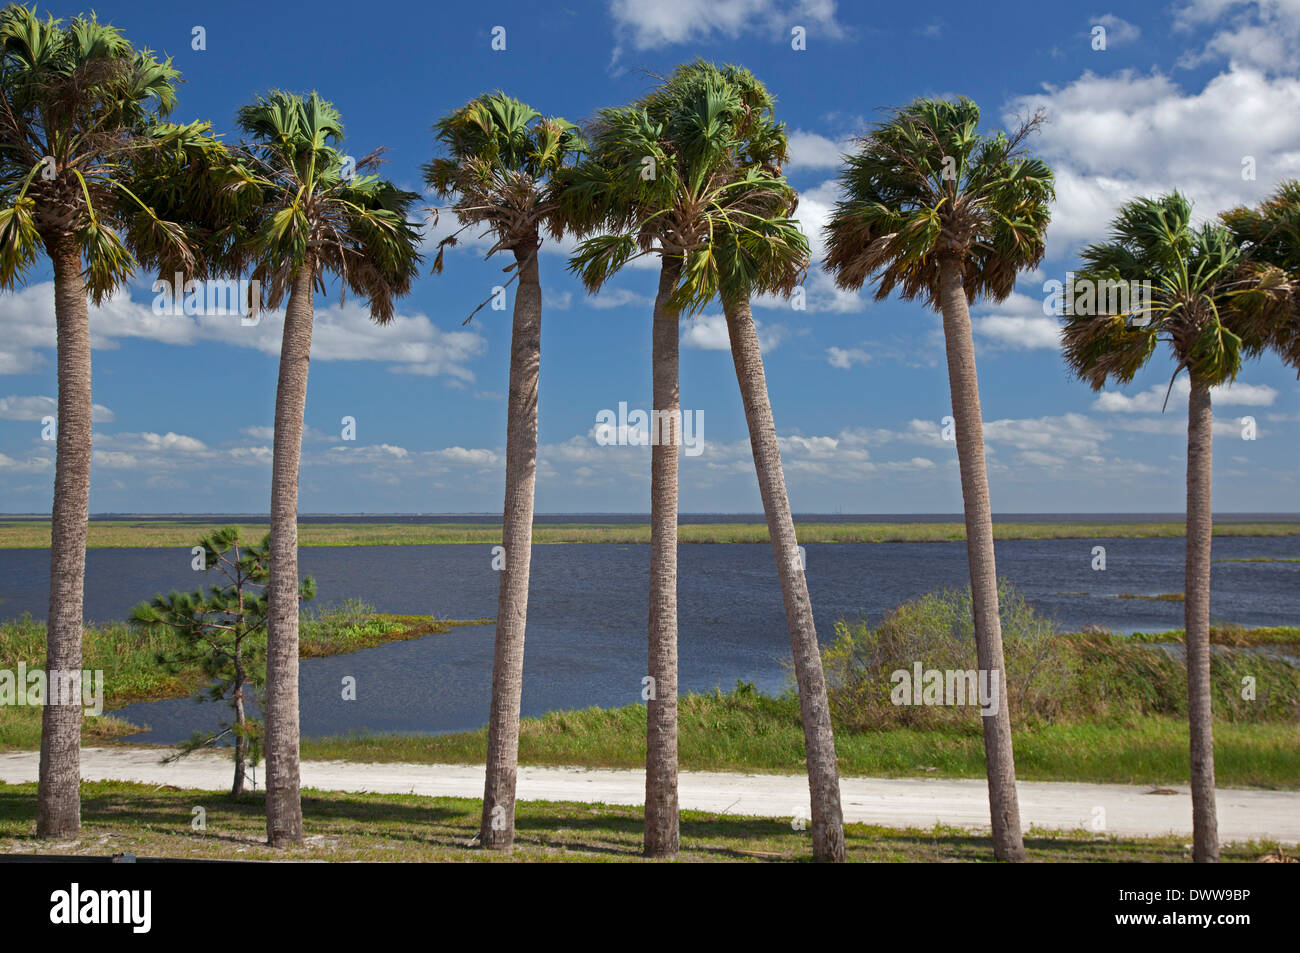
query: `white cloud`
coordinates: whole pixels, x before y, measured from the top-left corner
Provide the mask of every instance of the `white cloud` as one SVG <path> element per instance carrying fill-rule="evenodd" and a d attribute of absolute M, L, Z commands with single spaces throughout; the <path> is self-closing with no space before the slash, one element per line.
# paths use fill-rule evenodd
<path fill-rule="evenodd" d="M 435 451 L 431 454 L 434 458 L 444 462 L 458 464 L 467 464 L 482 467 L 493 467 L 502 461 L 502 457 L 494 451 L 485 449 L 469 449 L 458 446 L 452 446 L 439 451 Z"/>
<path fill-rule="evenodd" d="M 681 324 L 683 329 L 680 340 L 680 347 L 703 350 L 730 350 L 730 341 L 725 316 L 721 314 L 710 315 L 702 314 L 682 317 Z M 755 319 L 754 324 L 759 339 L 760 353 L 768 353 L 781 343 L 788 335 L 788 329 L 782 324 L 766 324 Z"/>
<path fill-rule="evenodd" d="M 1300 112 L 1300 78 L 1268 76 L 1256 69 L 1236 63 L 1212 79 L 1198 92 L 1186 92 L 1169 77 L 1158 72 L 1141 74 L 1126 70 L 1105 77 L 1087 72 L 1071 83 L 1012 100 L 1003 120 L 1010 124 L 1026 111 L 1044 110 L 1049 120 L 1031 144 L 1055 168 L 1057 196 L 1048 233 L 1048 256 L 1054 260 L 1067 254 L 1075 244 L 1103 237 L 1119 205 L 1133 196 L 1159 194 L 1176 186 L 1193 200 L 1197 216 L 1204 220 L 1235 204 L 1257 202 L 1279 180 L 1300 174 L 1300 126 L 1292 118 Z M 1242 179 L 1243 161 L 1247 156 L 1255 159 L 1256 180 Z"/>
<path fill-rule="evenodd" d="M 613 59 L 618 59 L 625 44 L 638 50 L 653 49 L 684 43 L 698 43 L 718 37 L 733 38 L 748 33 L 763 32 L 774 40 L 789 39 L 792 26 L 802 25 L 811 36 L 839 38 L 846 31 L 835 19 L 836 0 L 796 0 L 792 2 L 777 0 L 637 0 L 611 0 L 610 11 L 618 40 Z"/>
<path fill-rule="evenodd" d="M 984 314 L 977 314 L 973 319 L 973 329 L 975 333 L 1001 347 L 1020 350 L 1057 349 L 1060 344 L 1060 326 L 1057 319 L 1043 315 L 1042 301 L 1014 291 L 1005 301 L 980 307 Z"/>
<path fill-rule="evenodd" d="M 1186 53 L 1179 65 L 1190 67 L 1212 60 L 1226 60 L 1270 71 L 1294 70 L 1300 63 L 1300 5 L 1293 0 L 1190 0 L 1175 9 L 1175 27 L 1186 32 L 1216 23 L 1219 28 L 1200 49 Z"/>
<path fill-rule="evenodd" d="M 1171 435 L 1186 437 L 1187 425 L 1186 415 L 1169 414 L 1164 416 L 1150 417 L 1142 417 L 1117 422 L 1115 426 L 1126 432 L 1155 435 Z M 1241 437 L 1241 426 L 1235 419 L 1220 419 L 1213 420 L 1212 432 L 1215 437 Z M 1260 429 L 1257 433 L 1261 436 L 1267 435 Z"/>
<path fill-rule="evenodd" d="M 804 285 L 805 295 L 805 311 L 812 313 L 856 313 L 865 310 L 867 303 L 859 292 L 847 291 L 837 288 L 832 277 L 820 267 L 826 253 L 825 229 L 830 220 L 841 191 L 837 179 L 828 179 L 816 186 L 801 192 L 796 216 L 801 230 L 809 242 L 811 267 Z M 755 304 L 764 307 L 789 307 L 784 299 L 769 296 L 755 300 Z"/>
<path fill-rule="evenodd" d="M 1102 391 L 1092 405 L 1098 411 L 1125 413 L 1160 413 L 1166 402 L 1166 392 L 1169 392 L 1168 405 L 1172 409 L 1185 405 L 1190 392 L 1190 381 L 1184 376 L 1180 376 L 1174 383 L 1171 391 L 1167 385 L 1155 385 L 1146 390 L 1130 396 L 1120 391 Z M 1233 383 L 1211 388 L 1212 405 L 1223 406 L 1252 406 L 1263 407 L 1272 406 L 1278 395 L 1275 389 L 1267 385 L 1253 385 L 1242 382 Z"/>
<path fill-rule="evenodd" d="M 1108 438 L 1107 432 L 1100 424 L 1081 414 L 1069 413 L 1061 416 L 1019 419 L 1003 419 L 984 422 L 984 439 L 991 444 L 1004 444 L 1017 450 L 1066 456 L 1077 459 L 1097 452 L 1100 444 Z M 1031 463 L 1042 459 L 1036 457 L 1024 460 Z"/>
<path fill-rule="evenodd" d="M 828 363 L 833 367 L 848 370 L 855 364 L 865 364 L 871 360 L 871 354 L 863 349 L 859 348 L 842 348 L 833 346 L 826 349 Z"/>
<path fill-rule="evenodd" d="M 19 461 L 0 452 L 0 470 L 15 473 L 36 473 L 51 470 L 53 466 L 53 460 L 48 457 L 40 456 L 31 456 L 27 460 Z"/>
<path fill-rule="evenodd" d="M 787 169 L 813 169 L 838 168 L 841 164 L 843 154 L 851 148 L 851 141 L 844 140 L 836 141 L 816 133 L 800 130 L 794 130 L 788 134 L 790 157 Z"/>
<path fill-rule="evenodd" d="M 312 359 L 325 361 L 364 360 L 386 362 L 392 371 L 446 377 L 463 382 L 473 381 L 475 374 L 465 365 L 486 351 L 486 340 L 476 332 L 465 330 L 442 331 L 425 314 L 398 314 L 383 328 L 369 319 L 368 308 L 352 299 L 340 306 L 337 301 L 315 308 Z M 259 324 L 245 327 L 237 315 L 178 316 L 153 314 L 150 304 L 134 301 L 122 291 L 99 308 L 90 307 L 91 344 L 94 349 L 113 349 L 124 339 L 146 339 L 174 345 L 193 345 L 210 340 L 278 356 L 283 328 L 283 312 L 263 312 Z M 45 281 L 13 293 L 0 294 L 0 373 L 28 373 L 46 364 L 40 349 L 54 349 L 53 284 Z"/>
<path fill-rule="evenodd" d="M 57 399 L 47 396 L 11 396 L 0 399 L 0 419 L 31 421 L 38 421 L 47 416 L 57 416 Z M 116 420 L 113 412 L 103 405 L 96 404 L 92 406 L 92 423 L 108 423 Z"/>

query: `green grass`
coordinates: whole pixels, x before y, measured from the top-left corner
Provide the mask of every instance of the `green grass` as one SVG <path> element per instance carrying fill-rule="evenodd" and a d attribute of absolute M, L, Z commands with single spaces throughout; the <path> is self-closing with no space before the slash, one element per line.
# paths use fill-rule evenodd
<path fill-rule="evenodd" d="M 153 788 L 119 781 L 82 784 L 82 833 L 79 841 L 54 844 L 34 838 L 36 784 L 0 785 L 0 852 L 106 856 L 125 851 L 139 856 L 208 859 L 369 861 L 532 861 L 639 862 L 644 833 L 642 808 L 579 803 L 519 801 L 516 807 L 515 851 L 511 857 L 467 847 L 479 827 L 481 805 L 478 800 L 397 795 L 303 792 L 304 846 L 281 851 L 266 848 L 264 801 L 259 794 L 236 800 L 215 792 Z M 792 829 L 789 821 L 683 810 L 681 814 L 681 858 L 685 861 L 783 862 L 811 860 L 810 834 Z M 862 862 L 991 862 L 992 842 L 986 834 L 945 826 L 922 830 L 845 824 L 847 860 Z M 1030 862 L 1178 862 L 1191 860 L 1187 837 L 1117 838 L 1086 832 L 1031 831 L 1024 841 Z M 1271 842 L 1224 845 L 1222 861 L 1245 862 L 1292 853 Z M 206 831 L 191 829 L 194 806 L 206 808 Z"/>
<path fill-rule="evenodd" d="M 493 545 L 501 543 L 500 526 L 476 524 L 303 523 L 299 528 L 299 544 L 309 546 L 468 544 Z M 966 537 L 963 523 L 833 523 L 799 522 L 798 532 L 800 543 L 903 542 L 960 541 Z M 89 522 L 88 548 L 137 547 L 190 547 L 194 539 L 226 525 L 199 520 L 182 522 L 143 519 Z M 994 524 L 995 539 L 1182 538 L 1185 528 L 1183 522 L 1115 523 L 1053 523 L 999 522 Z M 591 523 L 535 524 L 534 544 L 589 543 L 648 544 L 649 525 Z M 765 523 L 696 524 L 685 523 L 679 526 L 680 543 L 766 543 L 770 540 Z M 49 546 L 49 520 L 15 520 L 0 521 L 0 548 L 41 548 Z M 1300 536 L 1300 523 L 1259 523 L 1220 521 L 1214 527 L 1214 535 L 1259 537 Z M 266 522 L 245 522 L 238 525 L 245 538 L 258 538 L 268 530 Z"/>
<path fill-rule="evenodd" d="M 1151 716 L 1117 724 L 1068 723 L 1021 729 L 1012 733 L 1018 778 L 1026 780 L 1143 784 L 1185 783 L 1189 773 L 1186 722 L 1169 716 Z M 682 770 L 801 773 L 806 770 L 796 705 L 763 696 L 760 704 L 738 704 L 732 695 L 684 695 L 679 702 L 679 762 Z M 843 776 L 981 778 L 986 775 L 982 736 L 975 725 L 972 730 L 894 728 L 880 731 L 835 733 L 840 769 Z M 520 764 L 639 768 L 645 765 L 645 708 L 639 705 L 622 708 L 553 712 L 521 723 Z M 1223 786 L 1300 790 L 1300 737 L 1294 724 L 1220 723 L 1215 726 L 1216 781 Z M 438 736 L 358 735 L 302 740 L 302 759 L 366 762 L 482 763 L 486 754 L 486 728 L 475 731 Z"/>
<path fill-rule="evenodd" d="M 104 671 L 105 709 L 119 708 L 130 703 L 194 695 L 207 681 L 198 668 L 171 674 L 156 663 L 157 653 L 175 653 L 179 643 L 171 632 L 151 633 L 121 622 L 86 626 L 83 631 L 83 669 Z M 349 653 L 391 642 L 451 632 L 454 627 L 488 623 L 492 620 L 454 621 L 422 616 L 377 613 L 354 599 L 335 610 L 305 610 L 300 627 L 300 657 L 317 657 Z M 16 670 L 21 661 L 30 669 L 44 667 L 46 648 L 45 624 L 26 616 L 17 620 L 0 623 L 0 669 Z M 33 706 L 0 706 L 0 750 L 38 748 L 40 741 L 41 708 Z M 83 718 L 83 743 L 101 743 L 139 729 L 105 712 L 103 716 Z"/>

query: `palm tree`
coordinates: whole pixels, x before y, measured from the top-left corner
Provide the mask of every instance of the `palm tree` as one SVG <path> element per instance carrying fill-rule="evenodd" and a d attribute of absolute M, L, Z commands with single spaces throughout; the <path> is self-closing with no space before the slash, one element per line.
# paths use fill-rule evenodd
<path fill-rule="evenodd" d="M 757 477 L 782 588 L 800 702 L 809 778 L 814 851 L 816 859 L 841 862 L 845 857 L 837 759 L 820 651 L 807 585 L 789 503 L 759 341 L 750 306 L 751 296 L 768 292 L 788 296 L 804 278 L 809 260 L 809 243 L 791 216 L 797 207 L 798 195 L 780 175 L 780 163 L 787 159 L 783 134 L 764 168 L 739 169 L 731 206 L 724 215 L 729 227 L 717 233 L 717 265 L 710 275 L 719 293 L 728 330 L 732 357 L 745 411 Z M 747 109 L 770 120 L 775 100 L 748 71 L 725 69 L 728 79 L 740 86 Z"/>
<path fill-rule="evenodd" d="M 1054 180 L 1050 168 L 1024 150 L 1024 141 L 1042 120 L 1035 115 L 1012 133 L 979 134 L 979 106 L 964 98 L 954 101 L 921 98 L 896 110 L 861 140 L 858 152 L 848 156 L 841 180 L 843 195 L 827 228 L 829 250 L 825 263 L 842 289 L 858 289 L 873 275 L 879 301 L 897 288 L 905 300 L 918 298 L 941 311 L 964 506 L 977 655 L 980 670 L 997 673 L 1001 698 L 996 715 L 982 719 L 995 856 L 1003 860 L 1024 860 L 1005 681 L 990 503 L 969 303 L 981 296 L 1003 301 L 1012 291 L 1018 271 L 1034 267 L 1042 260 Z"/>
<path fill-rule="evenodd" d="M 298 619 L 297 513 L 299 468 L 314 310 L 313 295 L 329 274 L 339 279 L 341 296 L 350 291 L 368 301 L 371 319 L 382 325 L 393 319 L 395 299 L 407 293 L 420 264 L 419 233 L 407 220 L 419 197 L 371 173 L 382 161 L 378 150 L 353 163 L 337 149 L 345 133 L 337 109 L 314 92 L 305 97 L 277 90 L 238 110 L 238 124 L 249 140 L 242 150 L 247 179 L 259 189 L 259 198 L 232 245 L 233 264 L 249 265 L 270 309 L 278 308 L 287 295 L 276 398 L 269 547 L 267 678 L 265 696 L 266 797 L 268 842 L 276 848 L 302 842 L 302 819 L 299 786 Z"/>
<path fill-rule="evenodd" d="M 80 673 L 82 662 L 83 593 L 92 437 L 91 353 L 87 296 L 98 307 L 141 266 L 155 268 L 169 280 L 176 271 L 190 277 L 202 269 L 198 236 L 159 214 L 146 197 L 164 181 L 221 148 L 204 124 L 176 125 L 162 121 L 174 107 L 179 72 L 147 50 L 135 50 L 116 28 L 85 17 L 40 20 L 32 9 L 12 4 L 0 11 L 0 287 L 9 290 L 24 280 L 44 249 L 53 269 L 57 339 L 58 404 L 55 484 L 51 523 L 50 584 L 46 666 L 49 673 Z M 79 763 L 82 711 L 77 697 L 66 703 L 44 706 L 38 792 L 37 835 L 54 838 L 76 837 L 80 826 Z M 200 205 L 212 199 L 196 191 L 194 201 Z"/>
<path fill-rule="evenodd" d="M 1211 388 L 1234 380 L 1245 358 L 1256 356 L 1270 344 L 1269 329 L 1290 295 L 1290 287 L 1279 270 L 1250 263 L 1228 228 L 1218 223 L 1192 225 L 1190 202 L 1175 192 L 1155 198 L 1139 198 L 1120 207 L 1107 240 L 1087 247 L 1082 254 L 1084 265 L 1074 282 L 1087 282 L 1099 303 L 1104 282 L 1151 282 L 1150 302 L 1142 295 L 1106 295 L 1106 304 L 1095 314 L 1068 314 L 1063 332 L 1064 354 L 1070 368 L 1097 391 L 1109 381 L 1126 384 L 1147 364 L 1161 339 L 1168 343 L 1175 361 L 1174 378 L 1186 369 L 1189 379 L 1186 521 L 1185 613 L 1194 861 L 1216 863 L 1219 857 L 1215 803 L 1211 697 L 1209 631 L 1212 516 L 1211 511 L 1212 429 Z"/>
<path fill-rule="evenodd" d="M 770 98 L 748 71 L 698 61 L 680 67 L 653 92 L 631 106 L 602 110 L 589 130 L 589 157 L 560 178 L 562 212 L 571 229 L 583 235 L 601 232 L 583 242 L 570 265 L 593 293 L 633 258 L 657 254 L 661 263 L 652 332 L 653 406 L 660 428 L 652 436 L 650 621 L 649 673 L 654 690 L 648 700 L 645 847 L 649 857 L 670 857 L 678 854 L 676 589 L 678 424 L 680 409 L 678 382 L 679 314 L 700 311 L 719 291 L 724 262 L 735 262 L 720 237 L 750 222 L 766 204 L 755 196 L 757 180 L 776 177 L 787 148 L 784 129 L 772 120 Z M 834 755 L 832 745 L 808 749 L 809 771 L 833 780 L 814 787 L 826 796 L 814 798 L 815 855 L 822 860 L 843 859 L 843 843 Z M 808 652 L 796 650 L 797 662 Z"/>
<path fill-rule="evenodd" d="M 464 229 L 483 223 L 496 239 L 487 256 L 506 249 L 514 255 L 513 269 L 518 283 L 514 305 L 507 426 L 506 481 L 502 535 L 505 557 L 500 582 L 485 787 L 480 832 L 481 846 L 506 851 L 512 850 L 524 647 L 529 583 L 537 449 L 541 314 L 542 301 L 537 259 L 543 227 L 558 240 L 562 234 L 548 180 L 580 151 L 583 145 L 574 125 L 560 118 L 544 118 L 532 108 L 501 93 L 482 95 L 440 120 L 433 128 L 449 155 L 425 164 L 426 181 L 443 200 L 455 197 L 454 210 Z M 456 243 L 458 232 L 441 241 L 434 268 L 441 272 L 443 248 Z"/>

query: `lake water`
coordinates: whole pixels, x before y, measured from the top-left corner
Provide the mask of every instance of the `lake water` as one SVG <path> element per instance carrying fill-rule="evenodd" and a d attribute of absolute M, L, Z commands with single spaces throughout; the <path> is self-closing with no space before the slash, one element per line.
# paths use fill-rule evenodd
<path fill-rule="evenodd" d="M 525 660 L 524 713 L 638 702 L 646 666 L 648 545 L 580 545 L 535 546 Z M 483 726 L 488 714 L 494 627 L 486 624 L 334 658 L 305 660 L 301 669 L 301 731 L 309 737 L 358 731 L 437 733 Z M 740 678 L 771 692 L 782 688 L 789 645 L 773 552 L 768 545 L 693 544 L 679 547 L 679 611 L 680 691 L 729 688 Z M 1084 539 L 998 542 L 998 571 L 1064 631 L 1098 623 L 1120 633 L 1181 628 L 1183 604 L 1115 598 L 1118 593 L 1156 594 L 1182 591 L 1182 539 Z M 300 570 L 317 578 L 320 607 L 356 597 L 386 611 L 464 619 L 495 616 L 499 576 L 491 568 L 491 546 L 304 547 Z M 807 573 L 820 638 L 828 642 L 837 618 L 878 620 L 887 610 L 921 593 L 968 584 L 964 543 L 808 544 Z M 94 549 L 87 553 L 86 617 L 99 620 L 124 619 L 133 604 L 162 590 L 194 588 L 201 580 L 189 567 L 189 549 Z M 1300 620 L 1300 563 L 1214 562 L 1211 611 L 1215 619 L 1251 626 L 1295 624 Z M 0 549 L 0 618 L 46 614 L 48 551 Z M 117 714 L 152 730 L 137 740 L 174 743 L 225 718 L 225 707 L 179 699 L 128 706 Z M 1213 557 L 1300 557 L 1300 538 L 1216 538 Z M 357 678 L 357 701 L 341 700 L 341 679 Z M 1091 550 L 1105 545 L 1108 569 L 1093 572 Z"/>

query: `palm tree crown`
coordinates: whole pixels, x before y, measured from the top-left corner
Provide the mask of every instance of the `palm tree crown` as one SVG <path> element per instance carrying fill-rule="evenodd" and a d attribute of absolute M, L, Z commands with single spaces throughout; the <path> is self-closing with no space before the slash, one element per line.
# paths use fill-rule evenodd
<path fill-rule="evenodd" d="M 251 204 L 248 218 L 241 224 L 243 239 L 234 245 L 237 264 L 251 264 L 253 277 L 260 280 L 270 308 L 276 308 L 291 287 L 294 275 L 310 258 L 316 282 L 322 291 L 326 272 L 339 276 L 342 297 L 349 291 L 367 300 L 372 319 L 383 325 L 392 319 L 395 299 L 407 293 L 420 265 L 419 234 L 407 219 L 419 197 L 371 173 L 382 162 L 382 148 L 354 161 L 338 150 L 345 131 L 336 108 L 314 92 L 305 97 L 277 90 L 238 111 L 238 125 L 251 141 L 242 148 L 246 181 L 260 189 L 259 201 Z"/>
<path fill-rule="evenodd" d="M 1110 239 L 1086 247 L 1081 254 L 1084 266 L 1075 279 L 1101 288 L 1103 282 L 1151 282 L 1151 297 L 1129 295 L 1126 307 L 1102 314 L 1067 314 L 1063 336 L 1066 363 L 1096 390 L 1110 380 L 1122 384 L 1131 381 L 1152 355 L 1159 340 L 1168 341 L 1176 361 L 1175 375 L 1186 368 L 1212 387 L 1235 379 L 1244 358 L 1256 356 L 1268 346 L 1270 326 L 1290 287 L 1278 268 L 1249 261 L 1227 226 L 1214 222 L 1194 225 L 1191 203 L 1177 191 L 1154 198 L 1140 198 L 1124 204 L 1115 218 Z"/>
<path fill-rule="evenodd" d="M 1024 150 L 1024 141 L 1042 120 L 1033 116 L 1010 135 L 1000 131 L 988 136 L 979 134 L 980 108 L 968 98 L 954 100 L 920 99 L 898 109 L 860 141 L 861 150 L 847 156 L 841 181 L 844 197 L 838 204 L 827 230 L 829 249 L 825 263 L 843 289 L 859 289 L 870 275 L 877 276 L 876 300 L 886 299 L 896 288 L 904 299 L 920 297 L 929 306 L 937 304 L 941 259 L 954 258 L 964 263 L 963 282 L 967 298 L 1005 299 L 1013 289 L 1018 271 L 1034 267 L 1042 260 L 1054 186 L 1050 167 Z"/>
<path fill-rule="evenodd" d="M 556 216 L 557 204 L 549 186 L 550 180 L 582 153 L 586 144 L 574 124 L 560 117 L 544 117 L 533 108 L 500 92 L 481 95 L 434 124 L 435 135 L 449 154 L 424 164 L 426 182 L 443 199 L 455 198 L 453 209 L 463 227 L 440 242 L 433 270 L 441 272 L 444 248 L 456 245 L 460 231 L 478 224 L 485 224 L 497 239 L 488 254 L 500 250 L 535 246 L 541 229 L 558 240 L 565 228 Z"/>
<path fill-rule="evenodd" d="M 750 71 L 731 65 L 720 67 L 699 60 L 679 67 L 663 84 L 632 106 L 602 109 L 588 131 L 591 152 L 586 160 L 560 177 L 560 199 L 565 220 L 580 234 L 602 233 L 583 242 L 570 264 L 589 291 L 596 291 L 634 256 L 657 253 L 683 259 L 683 279 L 671 302 L 676 308 L 697 312 L 727 284 L 766 290 L 789 289 L 800 280 L 808 244 L 790 215 L 798 198 L 780 173 L 789 153 L 784 125 L 774 121 L 772 97 Z M 791 268 L 770 268 L 771 259 L 786 258 Z"/>
<path fill-rule="evenodd" d="M 135 50 L 116 28 L 91 18 L 41 20 L 32 9 L 12 4 L 0 13 L 0 223 L 0 287 L 10 289 L 23 281 L 38 257 L 40 245 L 71 244 L 86 262 L 85 286 L 95 304 L 100 304 L 142 263 L 169 275 L 174 270 L 190 273 L 202 267 L 195 234 L 156 208 L 153 195 L 200 159 L 222 151 L 205 122 L 180 125 L 163 121 L 174 106 L 179 72 L 148 50 Z M 213 180 L 196 177 L 190 182 L 192 202 L 212 201 Z"/>

